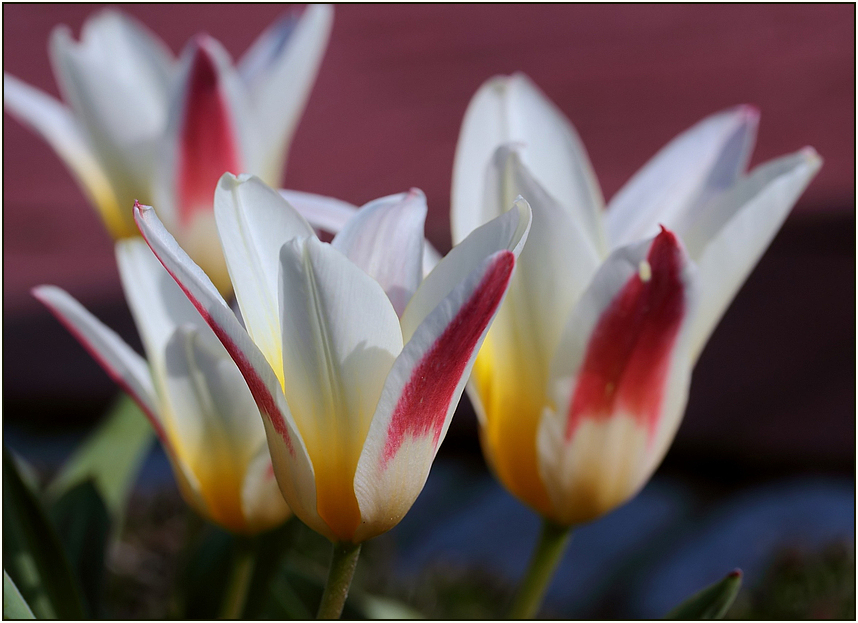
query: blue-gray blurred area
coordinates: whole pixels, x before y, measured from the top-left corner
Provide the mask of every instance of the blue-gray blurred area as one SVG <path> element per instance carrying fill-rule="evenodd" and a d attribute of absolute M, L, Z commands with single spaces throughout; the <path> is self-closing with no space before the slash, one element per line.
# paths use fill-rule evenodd
<path fill-rule="evenodd" d="M 744 572 L 746 591 L 762 583 L 770 566 L 787 551 L 817 554 L 832 546 L 854 549 L 854 480 L 844 475 L 782 476 L 754 484 L 725 489 L 708 479 L 696 480 L 669 470 L 656 476 L 637 497 L 605 517 L 576 529 L 548 591 L 541 615 L 554 618 L 660 618 L 682 600 L 738 567 Z M 369 545 L 383 551 L 385 578 L 375 578 L 375 583 L 400 588 L 418 586 L 433 574 L 447 574 L 454 578 L 483 577 L 511 591 L 523 574 L 539 533 L 541 519 L 507 493 L 477 461 L 449 454 L 437 459 L 424 490 L 410 512 L 398 526 Z M 41 468 L 80 442 L 78 434 L 54 437 L 48 442 L 36 436 L 13 431 L 6 435 L 6 442 Z M 164 490 L 174 489 L 169 463 L 160 447 L 155 446 L 144 464 L 136 495 L 152 504 Z"/>
<path fill-rule="evenodd" d="M 854 544 L 854 486 L 848 477 L 792 477 L 742 489 L 713 501 L 688 482 L 667 476 L 654 478 L 634 500 L 601 519 L 576 529 L 547 596 L 544 611 L 560 617 L 586 618 L 592 616 L 628 618 L 660 618 L 685 598 L 737 568 L 744 570 L 747 585 L 753 586 L 784 546 L 814 552 L 834 543 Z M 521 577 L 537 538 L 540 520 L 484 474 L 464 474 L 461 466 L 443 462 L 436 466 L 422 497 L 392 535 L 400 546 L 396 570 L 405 575 L 417 576 L 426 566 L 477 567 L 513 580 Z"/>

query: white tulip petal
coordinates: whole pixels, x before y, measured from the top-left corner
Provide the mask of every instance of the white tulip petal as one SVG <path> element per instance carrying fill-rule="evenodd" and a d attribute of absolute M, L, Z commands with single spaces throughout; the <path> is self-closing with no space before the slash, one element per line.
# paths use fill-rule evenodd
<path fill-rule="evenodd" d="M 477 227 L 498 216 L 499 212 L 490 212 L 482 202 L 483 186 L 483 173 L 498 146 L 509 143 L 522 143 L 522 160 L 544 189 L 564 207 L 601 252 L 606 248 L 601 223 L 603 202 L 600 190 L 585 150 L 575 130 L 566 118 L 523 73 L 506 77 L 495 77 L 484 84 L 473 98 L 466 112 L 457 147 L 454 165 L 451 222 L 454 243 L 458 243 Z"/>
<path fill-rule="evenodd" d="M 300 20 L 301 14 L 300 10 L 290 9 L 264 30 L 255 40 L 238 61 L 237 68 L 242 79 L 249 90 L 256 87 L 267 79 L 272 66 L 291 38 Z"/>
<path fill-rule="evenodd" d="M 279 194 L 254 177 L 224 175 L 218 184 L 214 202 L 215 216 L 227 265 L 247 331 L 275 371 L 281 370 L 281 348 L 280 313 L 277 300 L 280 250 L 284 243 L 296 237 L 314 236 L 312 228 Z M 284 379 L 279 376 L 281 385 Z"/>
<path fill-rule="evenodd" d="M 185 461 L 180 439 L 171 425 L 170 417 L 163 410 L 146 361 L 132 349 L 114 332 L 103 324 L 62 289 L 52 286 L 40 286 L 33 290 L 34 296 L 45 304 L 49 309 L 89 352 L 115 382 L 135 400 L 152 426 L 166 452 L 181 492 L 186 501 L 205 515 L 207 506 L 202 496 L 202 488 L 190 465 Z"/>
<path fill-rule="evenodd" d="M 3 84 L 4 107 L 12 116 L 37 133 L 52 147 L 72 173 L 91 202 L 98 209 L 114 236 L 133 225 L 130 209 L 126 219 L 117 222 L 120 208 L 109 180 L 102 167 L 97 160 L 69 109 L 52 97 L 26 84 L 13 76 L 4 73 Z"/>
<path fill-rule="evenodd" d="M 502 146 L 496 152 L 488 172 L 485 199 L 500 205 L 511 205 L 517 195 L 525 198 L 532 209 L 533 219 L 527 243 L 522 250 L 517 265 L 517 272 L 510 289 L 504 308 L 493 325 L 493 333 L 509 330 L 517 338 L 507 343 L 514 346 L 513 352 L 497 352 L 496 357 L 524 363 L 530 368 L 546 368 L 530 370 L 542 387 L 547 380 L 547 369 L 569 314 L 601 263 L 599 252 L 586 231 L 542 188 L 522 162 L 517 151 L 510 146 Z M 500 327 L 502 319 L 508 320 L 513 326 Z M 518 370 L 518 366 L 506 366 L 509 371 Z"/>
<path fill-rule="evenodd" d="M 151 366 L 163 373 L 165 369 L 164 355 L 167 344 L 179 326 L 187 324 L 208 328 L 203 320 L 188 299 L 145 242 L 140 237 L 117 241 L 115 248 L 116 258 L 124 293 L 142 340 L 146 354 Z"/>
<path fill-rule="evenodd" d="M 208 326 L 183 325 L 177 329 L 165 347 L 167 382 L 166 396 L 171 408 L 172 419 L 189 461 L 196 466 L 203 466 L 218 469 L 231 465 L 243 465 L 249 462 L 266 438 L 258 408 L 237 366 Z"/>
<path fill-rule="evenodd" d="M 146 81 L 135 74 L 131 50 L 127 44 L 119 48 L 103 50 L 86 40 L 79 44 L 73 41 L 69 29 L 59 26 L 52 33 L 49 45 L 49 51 L 63 96 L 70 106 L 94 153 L 110 181 L 120 206 L 129 205 L 136 198 L 149 198 L 151 191 L 148 184 L 153 172 L 157 143 L 166 123 L 167 101 L 166 84 L 159 84 L 157 80 Z M 111 59 L 125 59 L 129 64 L 118 69 Z M 152 88 L 140 88 L 142 80 Z M 121 38 L 118 34 L 110 40 Z"/>
<path fill-rule="evenodd" d="M 442 256 L 430 242 L 424 239 L 423 250 L 422 270 L 424 279 L 431 273 L 441 260 Z"/>
<path fill-rule="evenodd" d="M 263 33 L 242 61 L 240 71 L 249 79 L 250 99 L 259 134 L 260 160 L 252 170 L 260 172 L 260 176 L 274 186 L 281 181 L 287 148 L 305 106 L 324 54 L 333 22 L 333 8 L 329 5 L 309 5 L 293 30 L 287 22 L 279 22 Z M 258 79 L 253 79 L 254 72 L 260 74 Z"/>
<path fill-rule="evenodd" d="M 702 291 L 700 308 L 694 320 L 692 350 L 695 361 L 724 312 L 782 225 L 794 204 L 821 166 L 822 160 L 812 148 L 805 148 L 797 153 L 774 160 L 760 166 L 723 196 L 714 202 L 686 234 L 690 254 L 697 259 Z"/>
<path fill-rule="evenodd" d="M 280 299 L 283 340 L 283 364 L 286 399 L 314 466 L 319 513 L 340 541 L 351 538 L 360 516 L 352 487 L 354 473 L 367 432 L 387 375 L 402 347 L 401 333 L 397 316 L 380 285 L 338 251 L 314 237 L 293 240 L 282 247 Z"/>
<path fill-rule="evenodd" d="M 546 396 L 550 363 L 569 315 L 601 262 L 600 254 L 580 224 L 543 189 L 521 162 L 513 146 L 502 146 L 496 151 L 488 177 L 485 194 L 486 200 L 507 203 L 518 193 L 527 199 L 533 211 L 533 221 L 527 243 L 522 250 L 506 299 L 493 322 L 476 362 L 469 387 L 469 394 L 480 422 L 484 452 L 494 472 L 515 495 L 541 511 L 547 512 L 549 501 L 538 474 L 536 456 L 536 430 Z"/>
<path fill-rule="evenodd" d="M 610 202 L 605 216 L 607 232 L 612 249 L 656 235 L 660 224 L 681 233 L 683 220 L 693 219 L 696 212 L 714 196 L 730 187 L 745 170 L 755 141 L 759 112 L 751 106 L 738 106 L 705 119 L 675 138 L 663 148 L 621 188 Z"/>
<path fill-rule="evenodd" d="M 413 188 L 410 192 L 377 199 L 365 205 L 358 212 L 333 239 L 332 245 L 373 278 L 382 286 L 398 315 L 402 313 L 423 279 L 423 233 L 427 211 L 426 198 L 422 191 Z"/>
<path fill-rule="evenodd" d="M 279 189 L 280 193 L 314 228 L 334 234 L 339 233 L 348 221 L 360 209 L 356 206 L 341 200 L 305 192 L 285 189 Z M 423 248 L 423 276 L 428 275 L 438 263 L 442 256 L 429 241 L 424 239 Z"/>
<path fill-rule="evenodd" d="M 144 97 L 165 97 L 175 75 L 175 58 L 169 47 L 146 26 L 131 16 L 114 9 L 109 8 L 99 12 L 85 21 L 82 28 L 80 46 L 86 48 L 93 57 L 110 66 L 112 73 L 119 76 L 130 75 L 137 81 L 138 88 L 148 92 Z"/>
<path fill-rule="evenodd" d="M 687 397 L 691 366 L 689 331 L 697 303 L 694 270 L 675 236 L 664 229 L 655 239 L 617 249 L 603 265 L 571 315 L 553 364 L 548 403 L 536 434 L 540 475 L 551 499 L 554 519 L 567 524 L 586 522 L 625 501 L 647 480 L 667 449 L 680 420 Z"/>
<path fill-rule="evenodd" d="M 283 497 L 278 486 L 267 444 L 263 442 L 254 457 L 247 466 L 242 493 L 242 506 L 244 514 L 247 519 L 249 528 L 252 533 L 259 533 L 282 523 L 290 515 L 290 510 Z"/>
<path fill-rule="evenodd" d="M 463 242 L 455 247 L 444 257 L 424 280 L 411 300 L 401 318 L 403 340 L 407 343 L 423 320 L 464 280 L 478 267 L 482 265 L 486 257 L 500 250 L 508 250 L 518 257 L 527 238 L 532 219 L 530 207 L 525 200 L 517 198 L 511 209 L 471 232 Z"/>
<path fill-rule="evenodd" d="M 338 199 L 301 191 L 285 189 L 280 189 L 279 192 L 314 228 L 326 231 L 333 234 L 339 233 L 348 221 L 355 215 L 359 208 L 352 204 Z"/>
<path fill-rule="evenodd" d="M 40 286 L 32 289 L 32 294 L 46 306 L 81 343 L 99 363 L 113 380 L 117 382 L 139 405 L 149 420 L 161 440 L 167 446 L 171 445 L 160 422 L 156 394 L 146 361 L 129 346 L 114 332 L 97 319 L 64 290 L 54 286 Z"/>
<path fill-rule="evenodd" d="M 386 381 L 360 459 L 354 481 L 354 487 L 361 513 L 361 524 L 355 536 L 355 541 L 361 541 L 388 530 L 403 517 L 421 491 L 438 448 L 444 438 L 485 334 L 506 293 L 515 263 L 512 251 L 502 250 L 491 255 L 448 294 L 420 325 L 397 359 Z"/>
<path fill-rule="evenodd" d="M 209 325 L 235 362 L 245 379 L 263 417 L 271 454 L 280 487 L 290 506 L 308 522 L 317 517 L 313 468 L 302 439 L 298 433 L 284 396 L 282 386 L 271 366 L 202 270 L 190 259 L 164 227 L 151 207 L 137 204 L 135 208 L 135 219 L 145 240 Z"/>
<path fill-rule="evenodd" d="M 173 77 L 173 55 L 140 25 L 121 13 L 114 11 L 105 11 L 84 22 L 79 43 L 73 40 L 70 29 L 60 25 L 51 32 L 49 50 L 56 77 L 64 97 L 93 138 L 102 133 L 112 136 L 118 145 L 131 145 L 156 136 L 164 126 L 170 88 Z"/>
<path fill-rule="evenodd" d="M 241 499 L 244 486 L 244 468 L 253 458 L 259 447 L 265 443 L 265 434 L 258 408 L 238 368 L 208 327 L 186 325 L 177 329 L 165 349 L 166 366 L 164 423 L 175 441 L 176 451 L 181 460 L 195 475 L 200 485 L 200 492 L 206 503 L 207 515 L 218 524 L 237 532 L 245 532 L 249 529 L 237 501 Z"/>

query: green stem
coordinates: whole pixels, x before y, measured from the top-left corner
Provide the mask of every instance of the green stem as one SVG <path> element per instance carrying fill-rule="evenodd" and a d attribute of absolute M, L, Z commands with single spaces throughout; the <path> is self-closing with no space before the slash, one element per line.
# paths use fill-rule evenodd
<path fill-rule="evenodd" d="M 256 558 L 256 540 L 237 537 L 231 573 L 229 580 L 221 618 L 226 619 L 243 619 L 243 613 L 255 566 Z"/>
<path fill-rule="evenodd" d="M 540 538 L 510 611 L 509 618 L 514 619 L 533 619 L 538 612 L 544 596 L 569 541 L 571 536 L 571 531 L 570 527 L 558 525 L 546 519 L 543 522 Z"/>
<path fill-rule="evenodd" d="M 342 612 L 347 597 L 359 556 L 361 544 L 334 543 L 330 569 L 316 619 L 338 619 Z"/>

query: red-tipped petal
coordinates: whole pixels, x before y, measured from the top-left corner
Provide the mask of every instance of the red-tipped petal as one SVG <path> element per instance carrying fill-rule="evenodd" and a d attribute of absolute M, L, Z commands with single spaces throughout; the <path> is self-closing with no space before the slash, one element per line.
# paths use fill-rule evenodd
<path fill-rule="evenodd" d="M 645 261 L 638 272 L 629 279 L 602 315 L 591 335 L 583 363 L 578 374 L 567 418 L 566 439 L 571 439 L 582 418 L 610 418 L 619 408 L 634 417 L 652 434 L 659 417 L 665 380 L 673 347 L 685 312 L 684 284 L 682 278 L 683 257 L 675 236 L 662 227 L 662 232 L 655 238 Z"/>
<path fill-rule="evenodd" d="M 355 477 L 355 492 L 360 506 L 362 522 L 353 538 L 360 542 L 394 526 L 409 509 L 422 489 L 439 444 L 444 436 L 469 374 L 479 346 L 507 290 L 515 262 L 514 252 L 502 250 L 491 255 L 451 292 L 422 322 L 397 359 L 388 377 L 367 437 Z"/>
<path fill-rule="evenodd" d="M 240 324 L 235 316 L 206 275 L 187 255 L 164 227 L 152 208 L 135 201 L 134 214 L 143 238 L 224 346 L 242 373 L 261 411 L 271 419 L 271 423 L 289 450 L 290 454 L 294 454 L 292 437 L 285 422 L 284 409 L 280 408 L 276 396 L 279 383 L 274 372 Z"/>
<path fill-rule="evenodd" d="M 298 433 L 275 372 L 203 271 L 188 257 L 165 228 L 152 208 L 135 203 L 135 218 L 142 235 L 158 258 L 173 277 L 221 341 L 241 372 L 263 416 L 272 459 L 280 488 L 290 507 L 311 526 L 324 525 L 316 511 L 315 479 L 313 467 L 302 439 Z"/>
<path fill-rule="evenodd" d="M 515 260 L 512 252 L 502 250 L 494 260 L 477 288 L 413 370 L 396 406 L 388 430 L 383 456 L 385 462 L 389 461 L 397 452 L 406 438 L 433 435 L 433 444 L 436 448 L 452 400 L 479 341 L 499 305 L 508 286 Z"/>
<path fill-rule="evenodd" d="M 155 391 L 146 361 L 132 349 L 112 330 L 102 323 L 64 290 L 54 286 L 39 286 L 32 290 L 33 296 L 43 303 L 49 310 L 69 331 L 101 366 L 110 377 L 138 404 L 153 427 L 160 440 L 168 450 L 172 451 L 172 445 L 164 430 L 158 415 Z"/>

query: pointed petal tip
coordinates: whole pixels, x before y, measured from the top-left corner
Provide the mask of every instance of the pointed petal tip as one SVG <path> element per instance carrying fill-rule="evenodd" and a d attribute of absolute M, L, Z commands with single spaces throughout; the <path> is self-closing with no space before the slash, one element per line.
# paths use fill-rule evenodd
<path fill-rule="evenodd" d="M 677 261 L 681 264 L 687 260 L 684 245 L 676 234 L 667 228 L 663 224 L 659 224 L 660 231 L 652 241 L 647 258 L 647 262 L 668 262 Z"/>
<path fill-rule="evenodd" d="M 514 73 L 509 75 L 505 74 L 499 74 L 491 77 L 483 83 L 479 90 L 492 90 L 501 93 L 505 92 L 511 86 L 514 81 L 520 80 L 525 77 L 524 74 L 518 73 Z"/>
<path fill-rule="evenodd" d="M 751 124 L 758 125 L 761 114 L 760 108 L 756 105 L 752 104 L 742 104 L 737 107 L 737 111 L 742 121 L 750 125 Z"/>
<path fill-rule="evenodd" d="M 513 207 L 517 208 L 522 216 L 525 216 L 530 222 L 532 219 L 532 209 L 529 203 L 522 195 L 518 195 L 513 203 Z M 528 231 L 531 224 L 528 221 Z"/>
<path fill-rule="evenodd" d="M 494 90 L 499 94 L 503 94 L 509 90 L 518 86 L 531 86 L 532 82 L 528 75 L 520 71 L 516 71 L 510 74 L 498 74 L 485 81 L 479 90 Z"/>
<path fill-rule="evenodd" d="M 659 223 L 660 232 L 656 237 L 657 240 L 663 237 L 665 241 L 668 241 L 675 246 L 679 246 L 679 241 L 675 234 L 663 224 Z"/>
<path fill-rule="evenodd" d="M 31 288 L 29 293 L 35 298 L 47 306 L 47 300 L 51 292 L 56 289 L 56 286 L 50 285 L 39 285 Z"/>
<path fill-rule="evenodd" d="M 210 56 L 211 52 L 209 48 L 216 40 L 206 32 L 203 31 L 196 34 L 190 39 L 188 45 L 193 49 L 195 53 L 201 53 Z"/>
<path fill-rule="evenodd" d="M 242 183 L 247 181 L 252 177 L 248 174 L 240 174 L 236 175 L 228 171 L 222 174 L 218 181 L 217 186 L 218 189 L 231 190 L 233 189 Z"/>
<path fill-rule="evenodd" d="M 134 202 L 133 208 L 135 220 L 136 221 L 145 214 L 154 209 L 152 206 L 140 203 L 139 200 L 135 199 Z M 138 225 L 139 228 L 139 222 Z"/>
<path fill-rule="evenodd" d="M 806 161 L 809 165 L 818 169 L 823 164 L 824 160 L 812 146 L 806 146 L 800 150 L 800 154 L 804 157 Z"/>

